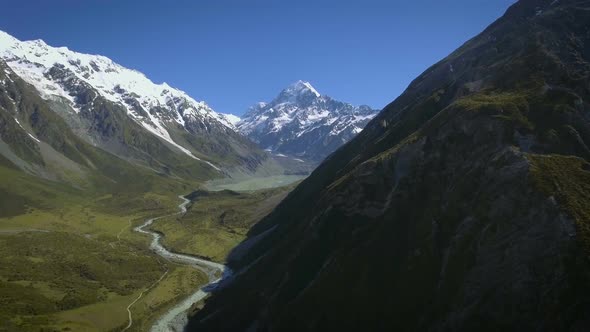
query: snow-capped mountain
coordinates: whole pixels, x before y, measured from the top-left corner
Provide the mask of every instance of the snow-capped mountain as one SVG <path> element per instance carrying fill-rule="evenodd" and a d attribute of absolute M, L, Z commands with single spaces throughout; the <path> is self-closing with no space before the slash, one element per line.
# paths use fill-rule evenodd
<path fill-rule="evenodd" d="M 165 83 L 157 84 L 138 71 L 126 68 L 103 56 L 78 53 L 63 47 L 51 47 L 41 40 L 21 41 L 0 30 L 0 57 L 13 72 L 25 81 L 35 87 L 41 97 L 51 103 L 53 109 L 68 121 L 78 134 L 94 145 L 126 157 L 145 160 L 158 157 L 147 151 L 143 138 L 137 138 L 148 133 L 156 137 L 170 149 L 183 153 L 193 159 L 201 160 L 213 168 L 219 170 L 219 163 L 241 159 L 253 165 L 250 159 L 259 152 L 250 153 L 256 147 L 236 132 L 237 117 L 215 112 L 204 102 L 195 100 L 186 93 Z M 127 132 L 133 125 L 119 123 L 129 120 L 145 129 L 131 138 Z M 125 116 L 117 123 L 110 123 L 121 114 Z"/>
<path fill-rule="evenodd" d="M 356 106 L 335 100 L 325 95 L 321 95 L 309 82 L 297 81 L 286 88 L 270 103 L 261 102 L 251 107 L 237 124 L 237 128 L 263 148 L 271 151 L 276 154 L 286 154 L 310 160 L 319 161 L 358 134 L 363 128 L 378 112 L 366 105 Z"/>

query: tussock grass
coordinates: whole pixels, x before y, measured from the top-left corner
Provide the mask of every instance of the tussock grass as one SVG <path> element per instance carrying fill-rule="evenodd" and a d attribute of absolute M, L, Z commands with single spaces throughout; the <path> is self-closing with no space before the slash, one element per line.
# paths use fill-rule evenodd
<path fill-rule="evenodd" d="M 590 164 L 580 158 L 571 156 L 551 155 L 531 155 L 527 157 L 532 162 L 531 172 L 532 180 L 537 187 L 547 195 L 556 197 L 555 198 L 565 210 L 575 221 L 577 229 L 577 237 L 584 248 L 586 253 L 590 258 Z"/>

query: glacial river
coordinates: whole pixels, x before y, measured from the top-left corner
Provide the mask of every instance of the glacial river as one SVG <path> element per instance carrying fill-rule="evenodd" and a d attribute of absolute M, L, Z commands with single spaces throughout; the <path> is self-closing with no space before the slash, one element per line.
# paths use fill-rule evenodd
<path fill-rule="evenodd" d="M 184 201 L 178 207 L 180 211 L 174 214 L 157 217 L 146 220 L 142 225 L 138 226 L 134 229 L 137 232 L 150 235 L 152 238 L 150 249 L 166 260 L 181 264 L 193 266 L 207 274 L 210 283 L 198 289 L 192 294 L 172 308 L 157 320 L 151 328 L 151 332 L 182 332 L 188 321 L 187 314 L 191 306 L 206 297 L 207 293 L 204 289 L 218 283 L 223 278 L 228 276 L 232 273 L 225 265 L 198 258 L 193 256 L 177 253 L 167 250 L 160 242 L 162 235 L 149 229 L 149 226 L 159 219 L 185 213 L 187 211 L 186 206 L 191 202 L 183 196 L 178 196 Z"/>

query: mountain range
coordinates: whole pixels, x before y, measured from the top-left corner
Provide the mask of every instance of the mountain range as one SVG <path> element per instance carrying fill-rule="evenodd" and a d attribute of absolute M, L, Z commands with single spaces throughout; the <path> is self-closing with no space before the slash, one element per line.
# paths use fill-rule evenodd
<path fill-rule="evenodd" d="M 155 84 L 140 72 L 122 67 L 104 56 L 77 53 L 65 47 L 51 47 L 41 40 L 21 41 L 0 31 L 0 54 L 2 106 L 2 141 L 6 147 L 1 154 L 22 169 L 47 177 L 64 177 L 58 174 L 65 164 L 82 171 L 96 168 L 81 147 L 91 150 L 97 148 L 125 161 L 162 174 L 191 179 L 221 177 L 236 171 L 253 174 L 262 169 L 280 169 L 265 152 L 235 130 L 236 116 L 214 112 L 206 103 L 196 101 L 185 93 L 166 84 Z M 63 142 L 68 135 L 81 142 L 65 150 Z M 27 150 L 35 157 L 25 156 L 23 150 Z"/>
<path fill-rule="evenodd" d="M 281 91 L 279 95 L 269 103 L 261 102 L 251 107 L 236 125 L 239 131 L 246 135 L 264 149 L 276 154 L 283 154 L 317 162 L 322 160 L 361 131 L 366 124 L 379 112 L 367 106 L 356 106 L 335 100 L 328 96 L 322 95 L 308 82 L 298 81 Z"/>
<path fill-rule="evenodd" d="M 188 331 L 585 331 L 590 325 L 590 135 L 590 2 L 577 0 L 521 0 L 513 4 L 504 15 L 471 40 L 422 73 L 357 136 L 325 160 L 267 216 L 251 229 L 246 240 L 234 249 L 227 259 L 234 275 L 220 283 L 203 308 L 191 320 Z"/>
<path fill-rule="evenodd" d="M 63 135 L 73 135 L 91 149 L 97 148 L 134 165 L 169 176 L 191 179 L 208 179 L 217 177 L 309 172 L 311 165 L 321 160 L 355 135 L 377 112 L 365 106 L 355 107 L 321 95 L 308 83 L 300 81 L 285 89 L 272 103 L 255 105 L 242 119 L 234 115 L 215 112 L 205 102 L 197 101 L 184 92 L 165 83 L 157 84 L 138 71 L 126 68 L 103 56 L 74 52 L 65 47 L 51 47 L 41 40 L 21 41 L 0 30 L 0 64 L 2 68 L 4 101 L 1 111 L 4 118 L 1 154 L 20 168 L 41 177 L 70 181 L 74 178 L 63 173 L 65 165 L 76 170 L 78 180 L 84 178 L 88 170 L 97 169 L 86 156 L 73 157 L 73 151 L 81 152 L 79 146 L 62 152 L 63 144 L 54 141 L 63 140 Z M 64 126 L 49 136 L 42 136 L 40 125 L 46 120 L 50 126 Z M 44 106 L 26 110 L 31 104 L 24 103 L 27 97 Z M 21 135 L 27 143 L 23 148 Z M 308 164 L 299 158 L 313 162 Z"/>

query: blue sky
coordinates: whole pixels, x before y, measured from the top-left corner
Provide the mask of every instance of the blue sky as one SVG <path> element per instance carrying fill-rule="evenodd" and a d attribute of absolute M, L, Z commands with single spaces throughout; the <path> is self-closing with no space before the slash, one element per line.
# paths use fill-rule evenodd
<path fill-rule="evenodd" d="M 156 82 L 164 82 L 186 91 L 197 100 L 204 100 L 217 111 L 240 115 L 256 101 L 268 101 L 289 84 L 300 79 L 308 81 L 321 93 L 355 104 L 366 104 L 380 109 L 397 97 L 416 76 L 482 30 L 502 14 L 515 0 L 387 1 L 383 0 L 343 1 L 323 0 L 310 1 L 232 0 L 166 1 L 59 0 L 49 1 L 18 0 L 4 3 L 0 29 L 22 40 L 43 39 L 51 46 L 66 46 L 75 51 L 104 55 L 125 66 L 139 70 Z"/>

